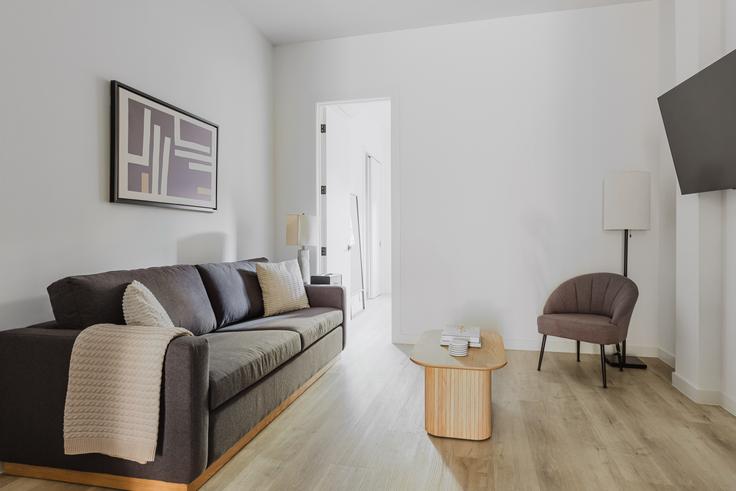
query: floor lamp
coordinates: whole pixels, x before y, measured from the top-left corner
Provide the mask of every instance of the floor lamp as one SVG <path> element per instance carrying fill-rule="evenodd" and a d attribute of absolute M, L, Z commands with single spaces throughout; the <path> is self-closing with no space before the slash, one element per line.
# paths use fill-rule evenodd
<path fill-rule="evenodd" d="M 297 246 L 299 247 L 297 259 L 301 270 L 303 282 L 307 284 L 311 283 L 309 246 L 314 246 L 318 245 L 318 240 L 319 232 L 317 228 L 317 221 L 316 217 L 303 214 L 287 214 L 286 241 L 287 245 Z"/>
<path fill-rule="evenodd" d="M 628 242 L 633 230 L 650 230 L 651 177 L 649 172 L 639 171 L 614 172 L 607 176 L 604 182 L 604 195 L 603 226 L 604 230 L 616 230 L 623 231 L 623 275 L 628 277 Z M 619 366 L 619 357 L 624 356 L 624 368 L 647 368 L 646 364 L 638 357 L 622 355 L 620 347 L 617 343 L 617 352 L 606 357 L 607 362 L 614 366 Z"/>

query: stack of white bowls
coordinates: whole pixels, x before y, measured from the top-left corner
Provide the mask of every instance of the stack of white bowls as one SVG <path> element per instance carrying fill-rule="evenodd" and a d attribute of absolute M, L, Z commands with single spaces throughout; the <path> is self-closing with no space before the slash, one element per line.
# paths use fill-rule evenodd
<path fill-rule="evenodd" d="M 453 356 L 460 357 L 467 356 L 468 350 L 468 341 L 465 339 L 459 338 L 455 338 L 448 344 L 448 350 L 449 354 Z"/>

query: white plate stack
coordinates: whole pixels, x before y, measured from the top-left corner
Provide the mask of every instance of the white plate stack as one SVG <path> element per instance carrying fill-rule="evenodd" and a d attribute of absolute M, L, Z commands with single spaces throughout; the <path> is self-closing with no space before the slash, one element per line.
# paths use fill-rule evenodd
<path fill-rule="evenodd" d="M 468 352 L 468 342 L 466 339 L 458 338 L 454 338 L 449 342 L 448 346 L 448 350 L 449 354 L 453 356 L 460 357 L 467 356 Z"/>

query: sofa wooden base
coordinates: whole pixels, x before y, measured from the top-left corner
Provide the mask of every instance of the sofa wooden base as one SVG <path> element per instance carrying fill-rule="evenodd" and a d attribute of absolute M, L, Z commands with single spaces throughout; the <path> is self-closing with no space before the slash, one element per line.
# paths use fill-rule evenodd
<path fill-rule="evenodd" d="M 189 483 L 176 483 L 109 474 L 88 472 L 7 462 L 2 463 L 3 473 L 9 475 L 65 482 L 125 490 L 146 491 L 152 490 L 169 491 L 194 491 L 200 488 L 259 433 L 338 361 L 340 356 L 338 355 L 329 362 L 265 417 L 221 456 L 206 468 L 199 476 Z"/>
<path fill-rule="evenodd" d="M 11 463 L 3 463 L 4 474 L 24 477 L 73 483 L 94 486 L 128 490 L 151 491 L 155 490 L 168 491 L 186 491 L 190 489 L 186 483 L 176 483 L 108 474 L 79 471 L 31 465 Z"/>

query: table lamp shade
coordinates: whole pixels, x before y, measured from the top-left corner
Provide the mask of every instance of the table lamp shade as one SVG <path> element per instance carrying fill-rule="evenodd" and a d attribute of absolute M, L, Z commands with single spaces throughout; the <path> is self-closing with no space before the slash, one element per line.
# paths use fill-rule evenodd
<path fill-rule="evenodd" d="M 651 177 L 649 172 L 639 171 L 614 172 L 605 178 L 604 185 L 604 201 L 603 226 L 604 230 L 648 230 L 650 226 Z"/>
<path fill-rule="evenodd" d="M 287 218 L 286 241 L 287 245 L 304 246 L 314 246 L 318 245 L 319 234 L 316 217 L 302 214 L 288 214 Z"/>

